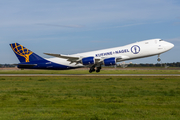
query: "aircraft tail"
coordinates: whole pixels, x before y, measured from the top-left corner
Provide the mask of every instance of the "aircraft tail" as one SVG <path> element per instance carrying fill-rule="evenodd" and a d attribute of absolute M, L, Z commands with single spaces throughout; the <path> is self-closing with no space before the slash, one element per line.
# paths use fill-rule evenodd
<path fill-rule="evenodd" d="M 28 62 L 36 61 L 43 60 L 44 60 L 44 59 L 28 49 L 17 43 L 13 43 L 9 45 L 11 46 L 11 47 L 14 52 L 18 58 L 21 63 Z"/>

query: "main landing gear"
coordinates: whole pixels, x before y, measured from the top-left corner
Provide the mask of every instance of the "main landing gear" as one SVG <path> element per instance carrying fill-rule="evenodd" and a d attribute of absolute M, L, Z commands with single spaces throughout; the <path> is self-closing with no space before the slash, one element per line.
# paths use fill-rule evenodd
<path fill-rule="evenodd" d="M 97 73 L 100 72 L 101 67 L 97 67 L 96 70 Z"/>
<path fill-rule="evenodd" d="M 99 71 L 100 73 L 101 67 L 101 66 L 96 67 L 96 68 L 95 70 L 95 66 L 92 66 L 89 71 L 89 73 L 91 73 L 95 71 L 98 73 Z"/>
<path fill-rule="evenodd" d="M 89 71 L 89 73 L 91 73 L 95 71 L 95 67 L 91 67 Z"/>

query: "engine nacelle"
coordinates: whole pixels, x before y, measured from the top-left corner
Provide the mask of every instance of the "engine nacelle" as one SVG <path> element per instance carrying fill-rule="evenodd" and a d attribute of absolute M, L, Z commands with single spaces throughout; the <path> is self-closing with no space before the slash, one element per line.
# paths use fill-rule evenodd
<path fill-rule="evenodd" d="M 105 66 L 116 65 L 116 58 L 108 58 L 106 59 L 103 60 Z"/>
<path fill-rule="evenodd" d="M 95 64 L 95 62 L 94 57 L 85 57 L 87 58 L 82 58 L 82 64 L 85 65 Z"/>

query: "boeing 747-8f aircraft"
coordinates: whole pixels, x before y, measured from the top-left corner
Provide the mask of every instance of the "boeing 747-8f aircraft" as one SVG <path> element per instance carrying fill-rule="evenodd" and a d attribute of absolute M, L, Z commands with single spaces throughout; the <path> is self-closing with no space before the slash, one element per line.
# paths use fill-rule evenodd
<path fill-rule="evenodd" d="M 175 46 L 171 43 L 167 42 L 160 39 L 150 39 L 152 40 L 147 40 L 130 44 L 124 46 L 106 49 L 88 52 L 69 55 L 56 54 L 48 53 L 44 53 L 44 54 L 52 56 L 54 56 L 54 58 L 48 58 L 50 59 L 43 58 L 28 49 L 17 43 L 14 43 L 10 44 L 11 47 L 21 63 L 17 64 L 18 68 L 25 69 L 50 69 L 59 70 L 72 69 L 86 66 L 90 68 L 89 71 L 90 73 L 96 71 L 96 72 L 100 72 L 101 68 L 102 65 L 107 66 L 114 65 L 118 62 L 134 59 L 147 57 L 156 55 L 160 56 L 159 55 L 173 48 Z M 160 58 L 157 59 L 160 60 Z"/>

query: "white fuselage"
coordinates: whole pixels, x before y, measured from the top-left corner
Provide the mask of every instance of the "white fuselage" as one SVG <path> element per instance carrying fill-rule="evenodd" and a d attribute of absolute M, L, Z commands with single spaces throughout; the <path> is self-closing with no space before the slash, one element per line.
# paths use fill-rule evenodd
<path fill-rule="evenodd" d="M 109 58 L 113 57 L 118 58 L 116 62 L 119 62 L 132 59 L 142 58 L 151 56 L 156 55 L 158 55 L 167 51 L 174 47 L 175 46 L 171 43 L 164 41 L 160 39 L 150 39 L 152 40 L 147 40 L 139 42 L 134 43 L 127 45 L 119 47 L 111 48 L 107 49 L 99 50 L 88 52 L 80 53 L 71 55 L 71 56 L 86 57 L 90 57 L 90 56 L 98 59 L 102 59 Z M 66 60 L 68 59 L 58 58 L 57 57 L 48 59 L 47 60 L 55 63 L 64 65 L 72 67 L 80 67 L 84 65 L 80 64 L 72 63 L 68 61 Z"/>

